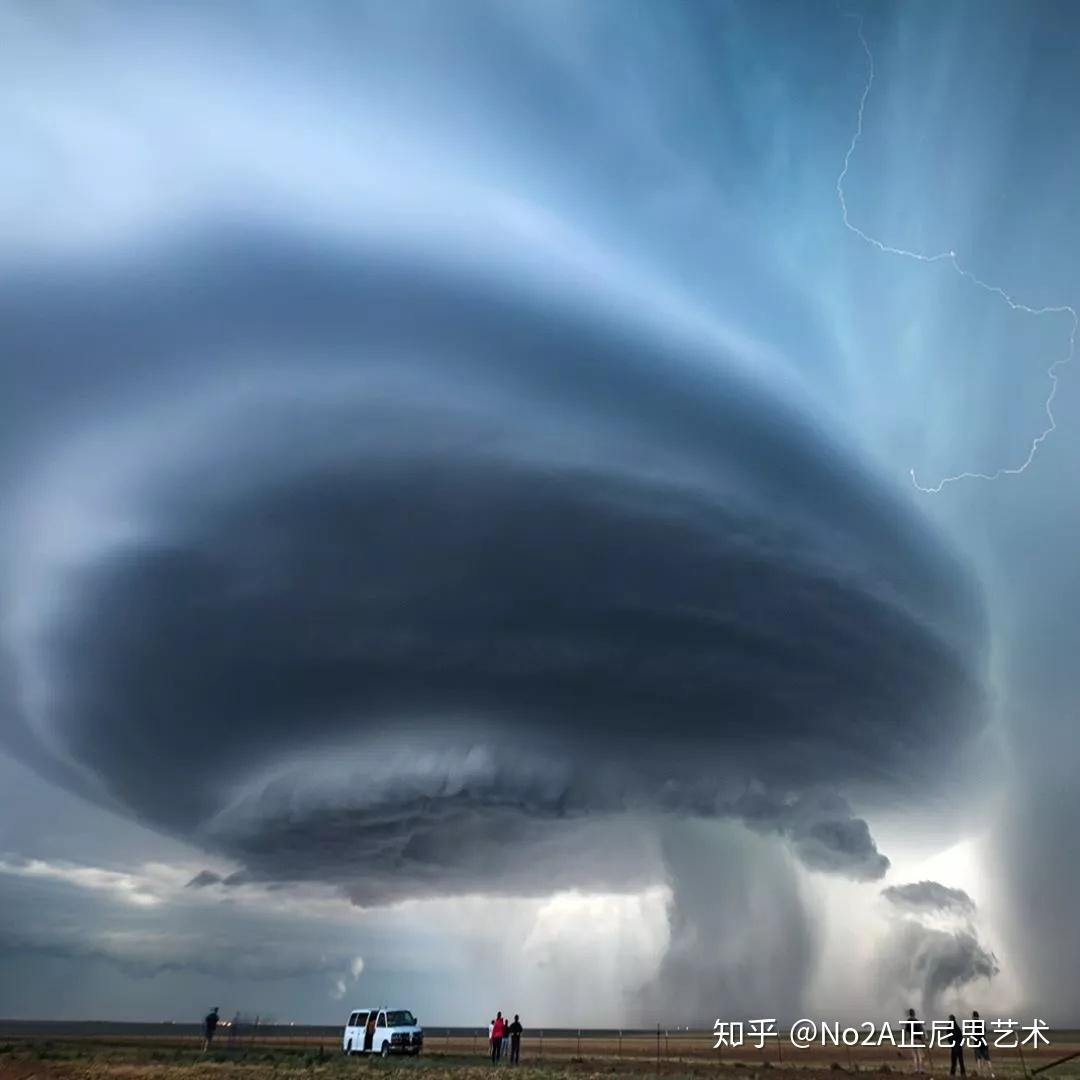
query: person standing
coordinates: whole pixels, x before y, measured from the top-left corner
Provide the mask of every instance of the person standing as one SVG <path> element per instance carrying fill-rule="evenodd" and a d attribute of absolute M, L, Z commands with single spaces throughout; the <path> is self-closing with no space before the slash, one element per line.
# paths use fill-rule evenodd
<path fill-rule="evenodd" d="M 505 1021 L 500 1010 L 496 1017 L 492 1022 L 490 1035 L 491 1047 L 491 1060 L 493 1064 L 498 1062 L 500 1058 L 503 1033 L 505 1025 Z"/>
<path fill-rule="evenodd" d="M 925 1044 L 924 1022 L 917 1018 L 914 1008 L 909 1008 L 907 1016 L 902 1025 L 903 1039 L 912 1051 L 915 1074 L 923 1074 L 923 1055 Z"/>
<path fill-rule="evenodd" d="M 972 1011 L 972 1038 L 974 1050 L 975 1067 L 977 1074 L 983 1075 L 984 1071 L 989 1073 L 990 1079 L 994 1080 L 994 1076 L 984 1024 L 978 1011 Z"/>
<path fill-rule="evenodd" d="M 202 1052 L 205 1053 L 209 1049 L 219 1021 L 219 1007 L 215 1006 L 211 1011 L 204 1019 L 204 1041 Z"/>
<path fill-rule="evenodd" d="M 510 1064 L 513 1065 L 519 1064 L 520 1050 L 520 1041 L 523 1030 L 518 1014 L 515 1014 L 513 1022 L 509 1025 L 510 1039 Z"/>
<path fill-rule="evenodd" d="M 963 1054 L 963 1048 L 964 1038 L 962 1029 L 954 1014 L 950 1014 L 948 1018 L 950 1023 L 949 1043 L 950 1047 L 950 1075 L 955 1075 L 959 1064 L 960 1076 L 966 1076 L 966 1071 Z"/>
<path fill-rule="evenodd" d="M 503 1023 L 503 1031 L 501 1043 L 501 1057 L 508 1060 L 509 1056 L 510 1036 L 510 1025 L 508 1020 L 504 1018 Z"/>

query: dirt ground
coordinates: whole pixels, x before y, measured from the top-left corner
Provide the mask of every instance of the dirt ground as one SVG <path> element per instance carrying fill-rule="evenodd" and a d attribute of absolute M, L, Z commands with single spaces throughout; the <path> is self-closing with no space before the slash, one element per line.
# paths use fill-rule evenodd
<path fill-rule="evenodd" d="M 12 1038 L 0 1043 L 0 1080 L 260 1080 L 384 1080 L 492 1080 L 492 1073 L 511 1069 L 506 1063 L 495 1066 L 486 1060 L 484 1039 L 440 1034 L 429 1029 L 424 1053 L 419 1058 L 379 1060 L 344 1056 L 339 1043 L 317 1038 L 275 1038 L 220 1045 L 204 1056 L 193 1039 L 159 1038 Z M 798 1080 L 835 1080 L 858 1075 L 867 1080 L 913 1073 L 910 1057 L 889 1048 L 870 1047 L 794 1049 L 786 1042 L 771 1042 L 767 1049 L 714 1050 L 711 1033 L 662 1034 L 658 1044 L 655 1036 L 601 1037 L 584 1034 L 580 1037 L 527 1038 L 522 1041 L 522 1065 L 513 1069 L 517 1080 L 612 1080 L 619 1077 L 668 1080 L 777 1080 L 777 1072 L 798 1073 Z M 997 1078 L 1020 1080 L 1065 1055 L 1080 1050 L 1080 1037 L 1074 1032 L 1063 1033 L 1037 1052 L 996 1050 L 993 1067 Z M 1042 1080 L 1080 1080 L 1079 1058 L 1036 1075 Z M 935 1050 L 930 1077 L 948 1076 L 946 1055 Z"/>

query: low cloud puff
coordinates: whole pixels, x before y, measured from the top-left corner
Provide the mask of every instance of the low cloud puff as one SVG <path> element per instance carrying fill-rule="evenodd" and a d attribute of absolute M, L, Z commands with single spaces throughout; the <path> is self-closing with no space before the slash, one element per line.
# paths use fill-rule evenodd
<path fill-rule="evenodd" d="M 894 906 L 919 912 L 946 912 L 970 916 L 975 914 L 976 906 L 971 897 L 962 889 L 948 887 L 932 880 L 923 880 L 915 883 L 885 887 L 881 895 Z"/>
<path fill-rule="evenodd" d="M 945 886 L 935 881 L 924 881 L 887 887 L 880 894 L 897 914 L 879 953 L 878 970 L 883 986 L 918 996 L 924 1011 L 929 1014 L 937 1011 L 940 1000 L 947 992 L 960 992 L 979 979 L 991 979 L 1000 972 L 997 959 L 979 938 L 976 904 L 964 890 Z"/>

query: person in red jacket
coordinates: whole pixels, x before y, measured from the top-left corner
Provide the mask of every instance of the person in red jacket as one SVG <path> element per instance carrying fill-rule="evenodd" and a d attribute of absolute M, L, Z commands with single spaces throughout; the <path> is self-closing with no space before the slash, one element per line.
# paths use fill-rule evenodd
<path fill-rule="evenodd" d="M 492 1022 L 491 1031 L 491 1060 L 494 1064 L 499 1061 L 501 1054 L 501 1045 L 506 1026 L 502 1013 L 499 1011 L 496 1017 Z"/>

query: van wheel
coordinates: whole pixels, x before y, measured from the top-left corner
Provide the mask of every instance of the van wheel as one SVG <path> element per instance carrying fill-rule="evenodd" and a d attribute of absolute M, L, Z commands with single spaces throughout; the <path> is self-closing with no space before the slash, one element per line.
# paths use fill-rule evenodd
<path fill-rule="evenodd" d="M 353 1041 L 349 1040 L 346 1045 L 344 1051 L 345 1055 L 351 1055 L 353 1051 L 352 1050 L 352 1042 Z"/>
<path fill-rule="evenodd" d="M 383 1041 L 381 1048 L 381 1056 L 384 1058 L 388 1058 L 390 1051 L 390 1046 L 389 1042 Z"/>

